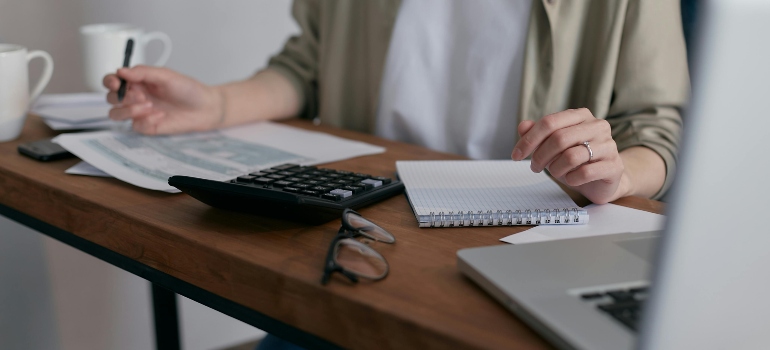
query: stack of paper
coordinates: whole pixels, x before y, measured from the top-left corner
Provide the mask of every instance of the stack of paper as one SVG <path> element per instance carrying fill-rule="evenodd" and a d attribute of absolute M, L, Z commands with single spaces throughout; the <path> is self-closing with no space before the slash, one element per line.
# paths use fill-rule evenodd
<path fill-rule="evenodd" d="M 108 116 L 111 105 L 107 103 L 103 93 L 78 93 L 74 94 L 49 94 L 40 96 L 29 111 L 44 118 L 44 122 L 50 127 L 55 130 L 106 129 L 122 125 L 123 123 L 110 120 Z"/>

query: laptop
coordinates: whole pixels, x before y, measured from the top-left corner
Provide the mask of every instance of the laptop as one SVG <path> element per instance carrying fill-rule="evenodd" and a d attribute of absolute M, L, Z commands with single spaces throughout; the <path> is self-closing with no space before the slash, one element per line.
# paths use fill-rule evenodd
<path fill-rule="evenodd" d="M 761 0 L 712 0 L 701 2 L 692 101 L 686 117 L 678 172 L 667 208 L 668 221 L 663 232 L 629 233 L 538 243 L 465 249 L 458 252 L 458 268 L 468 277 L 557 347 L 565 349 L 747 349 L 770 348 L 770 268 L 770 142 L 770 46 L 770 2 Z"/>

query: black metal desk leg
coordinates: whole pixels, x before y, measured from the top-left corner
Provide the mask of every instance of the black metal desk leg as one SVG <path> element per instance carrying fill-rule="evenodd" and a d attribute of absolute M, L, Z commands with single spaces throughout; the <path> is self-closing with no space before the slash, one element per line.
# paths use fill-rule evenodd
<path fill-rule="evenodd" d="M 156 347 L 159 350 L 180 350 L 179 324 L 177 308 L 176 293 L 162 287 L 152 282 L 152 290 L 153 308 L 155 329 Z"/>

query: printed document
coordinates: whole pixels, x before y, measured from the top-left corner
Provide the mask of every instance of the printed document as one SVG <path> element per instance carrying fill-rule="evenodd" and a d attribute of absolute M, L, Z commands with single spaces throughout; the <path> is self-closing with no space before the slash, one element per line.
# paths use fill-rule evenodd
<path fill-rule="evenodd" d="M 225 181 L 250 172 L 286 163 L 311 165 L 384 152 L 384 148 L 361 142 L 353 141 L 322 133 L 313 132 L 269 122 L 263 122 L 208 132 L 166 136 L 146 136 L 131 132 L 103 131 L 59 135 L 53 140 L 84 161 L 121 180 L 140 187 L 169 192 L 180 192 L 168 184 L 168 178 L 174 175 L 182 175 L 221 181 Z"/>

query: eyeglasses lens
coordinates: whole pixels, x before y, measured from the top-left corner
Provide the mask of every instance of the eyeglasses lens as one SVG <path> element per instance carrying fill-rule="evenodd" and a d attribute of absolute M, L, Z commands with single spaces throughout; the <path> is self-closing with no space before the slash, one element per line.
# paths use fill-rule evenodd
<path fill-rule="evenodd" d="M 359 230 L 369 237 L 377 241 L 388 243 L 392 243 L 395 242 L 395 237 L 391 234 L 370 221 L 352 212 L 347 214 L 346 219 L 349 224 L 354 228 Z"/>
<path fill-rule="evenodd" d="M 341 239 L 337 244 L 335 251 L 335 258 L 336 263 L 346 270 L 365 278 L 374 279 L 378 279 L 384 277 L 388 271 L 388 265 L 384 257 L 370 247 L 353 239 Z"/>

